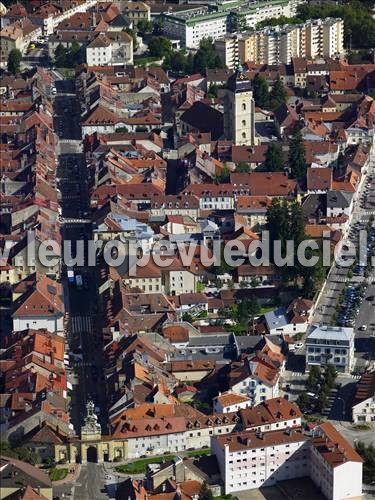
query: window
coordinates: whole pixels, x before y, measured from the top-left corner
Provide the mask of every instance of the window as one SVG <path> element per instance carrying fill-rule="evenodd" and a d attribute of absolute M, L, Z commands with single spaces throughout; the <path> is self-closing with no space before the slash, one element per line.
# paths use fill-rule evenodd
<path fill-rule="evenodd" d="M 244 103 L 242 103 L 242 110 L 245 111 L 246 111 L 246 104 Z"/>
<path fill-rule="evenodd" d="M 246 120 L 242 120 L 242 126 L 246 126 Z"/>
<path fill-rule="evenodd" d="M 242 134 L 242 138 L 246 139 L 244 138 L 246 138 L 246 134 L 244 131 Z"/>

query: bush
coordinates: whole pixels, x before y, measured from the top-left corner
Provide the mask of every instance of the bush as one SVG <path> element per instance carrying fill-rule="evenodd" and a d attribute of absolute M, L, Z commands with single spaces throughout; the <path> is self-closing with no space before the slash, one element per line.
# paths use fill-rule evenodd
<path fill-rule="evenodd" d="M 49 472 L 49 477 L 54 483 L 54 481 L 58 481 L 63 479 L 67 476 L 68 472 L 68 469 L 64 468 L 51 468 Z"/>

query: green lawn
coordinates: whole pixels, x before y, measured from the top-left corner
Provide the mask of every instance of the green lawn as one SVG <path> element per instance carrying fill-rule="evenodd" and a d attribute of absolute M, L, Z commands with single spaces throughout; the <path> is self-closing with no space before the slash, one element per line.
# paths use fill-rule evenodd
<path fill-rule="evenodd" d="M 68 469 L 64 468 L 53 468 L 49 470 L 49 476 L 52 482 L 53 481 L 58 481 L 63 479 L 67 476 L 68 472 Z"/>
<path fill-rule="evenodd" d="M 259 315 L 262 315 L 267 313 L 276 309 L 276 306 L 272 305 L 268 305 L 270 306 L 265 306 L 261 307 L 259 311 Z"/>
<path fill-rule="evenodd" d="M 75 78 L 75 69 L 73 68 L 62 68 L 56 68 L 56 70 L 66 79 L 74 80 Z"/>
<path fill-rule="evenodd" d="M 144 66 L 147 64 L 155 63 L 156 61 L 160 61 L 161 59 L 160 57 L 152 56 L 148 56 L 150 57 L 146 57 L 134 58 L 134 65 L 137 66 Z"/>
<path fill-rule="evenodd" d="M 171 461 L 176 456 L 172 455 L 163 455 L 165 456 L 160 456 L 141 459 L 130 463 L 118 466 L 115 468 L 116 472 L 124 473 L 129 474 L 137 474 L 146 473 L 146 465 L 153 463 L 159 463 L 165 461 Z"/>
<path fill-rule="evenodd" d="M 200 450 L 196 450 L 188 451 L 187 453 L 188 457 L 195 457 L 206 456 L 211 454 L 211 450 L 209 449 L 204 449 Z"/>

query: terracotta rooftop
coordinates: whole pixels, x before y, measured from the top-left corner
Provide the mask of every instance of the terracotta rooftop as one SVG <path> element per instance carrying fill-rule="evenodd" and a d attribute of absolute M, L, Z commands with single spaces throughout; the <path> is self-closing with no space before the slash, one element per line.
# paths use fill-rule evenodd
<path fill-rule="evenodd" d="M 303 432 L 301 428 L 292 429 L 283 431 L 278 430 L 265 432 L 247 431 L 236 433 L 228 434 L 224 436 L 217 436 L 216 438 L 219 447 L 223 449 L 225 445 L 227 445 L 230 453 L 252 449 L 263 448 L 271 446 L 278 446 L 290 443 L 294 443 L 307 441 L 307 437 Z"/>
<path fill-rule="evenodd" d="M 354 405 L 359 403 L 365 400 L 375 396 L 375 372 L 370 373 L 366 373 L 361 377 L 356 386 L 356 390 L 354 398 Z"/>
<path fill-rule="evenodd" d="M 360 456 L 351 446 L 346 440 L 335 428 L 331 423 L 325 422 L 319 426 L 320 431 L 320 436 L 313 439 L 312 444 L 328 465 L 332 468 L 339 466 L 349 461 L 362 463 L 364 461 Z"/>
<path fill-rule="evenodd" d="M 297 405 L 283 398 L 274 398 L 263 402 L 252 408 L 240 409 L 240 416 L 244 426 L 247 429 L 253 428 L 268 424 L 276 423 L 281 421 L 292 420 L 302 417 L 302 413 Z"/>
<path fill-rule="evenodd" d="M 245 402 L 249 402 L 250 400 L 248 397 L 229 392 L 221 394 L 215 398 L 223 407 L 225 407 Z"/>
<path fill-rule="evenodd" d="M 319 168 L 312 167 L 307 169 L 307 188 L 312 191 L 319 190 L 328 190 L 332 188 L 332 168 L 317 167 Z"/>

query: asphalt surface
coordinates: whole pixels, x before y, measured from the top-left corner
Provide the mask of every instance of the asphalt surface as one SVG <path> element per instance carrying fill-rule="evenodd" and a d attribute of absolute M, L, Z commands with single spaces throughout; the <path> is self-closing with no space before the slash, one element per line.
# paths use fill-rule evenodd
<path fill-rule="evenodd" d="M 111 481 L 107 481 L 105 478 L 106 475 L 103 466 L 93 463 L 89 463 L 86 465 L 82 465 L 80 475 L 74 483 L 57 486 L 53 488 L 54 497 L 65 498 L 72 498 L 76 500 L 109 500 L 107 499 L 115 496 L 107 495 L 106 489 Z M 112 487 L 115 493 L 116 484 L 113 484 Z M 115 478 L 112 478 L 112 482 L 114 482 Z"/>
<path fill-rule="evenodd" d="M 374 266 L 372 266 L 371 274 L 367 279 L 368 286 L 365 298 L 362 302 L 355 324 L 356 371 L 362 371 L 370 367 L 372 362 L 375 358 L 375 338 L 371 335 L 375 335 L 375 312 L 374 301 L 370 301 L 366 300 L 367 297 L 375 295 L 375 286 L 371 283 L 375 281 L 375 273 Z M 346 283 L 359 284 L 366 279 L 362 276 L 355 276 L 347 278 L 348 268 L 335 266 L 331 270 L 323 292 L 317 305 L 316 311 L 313 319 L 313 323 L 317 323 L 330 324 L 333 316 L 335 312 L 339 297 L 344 288 Z M 375 215 L 375 183 L 373 182 L 368 189 L 368 195 L 365 201 L 363 197 L 366 187 L 366 178 L 361 191 L 356 202 L 351 219 L 349 235 L 349 239 L 358 247 L 358 237 L 355 235 L 351 235 L 352 229 L 356 223 L 361 222 L 364 229 L 372 215 Z M 375 152 L 373 147 L 366 177 L 375 176 Z M 363 325 L 369 326 L 365 332 L 358 329 Z"/>
<path fill-rule="evenodd" d="M 85 406 L 88 400 L 93 400 L 97 409 L 103 433 L 107 433 L 106 399 L 103 372 L 103 352 L 101 338 L 101 325 L 98 313 L 98 300 L 96 267 L 87 267 L 87 241 L 92 239 L 92 226 L 90 219 L 88 176 L 81 140 L 81 113 L 78 99 L 74 94 L 74 83 L 62 80 L 55 82 L 57 94 L 54 100 L 54 124 L 59 140 L 58 148 L 59 154 L 59 163 L 57 173 L 61 212 L 62 227 L 63 251 L 75 257 L 78 241 L 83 241 L 85 260 L 82 266 L 74 266 L 75 275 L 81 274 L 84 287 L 78 289 L 76 284 L 69 284 L 66 275 L 66 266 L 63 266 L 63 280 L 66 308 L 69 318 L 66 335 L 67 345 L 66 350 L 70 355 L 69 377 L 73 387 L 71 403 L 71 421 L 78 436 L 85 417 Z M 105 493 L 104 468 L 94 463 L 82 466 L 80 477 L 74 485 L 57 488 L 57 495 L 70 493 L 76 500 L 108 498 Z M 69 221 L 83 218 L 89 223 L 75 223 Z"/>

